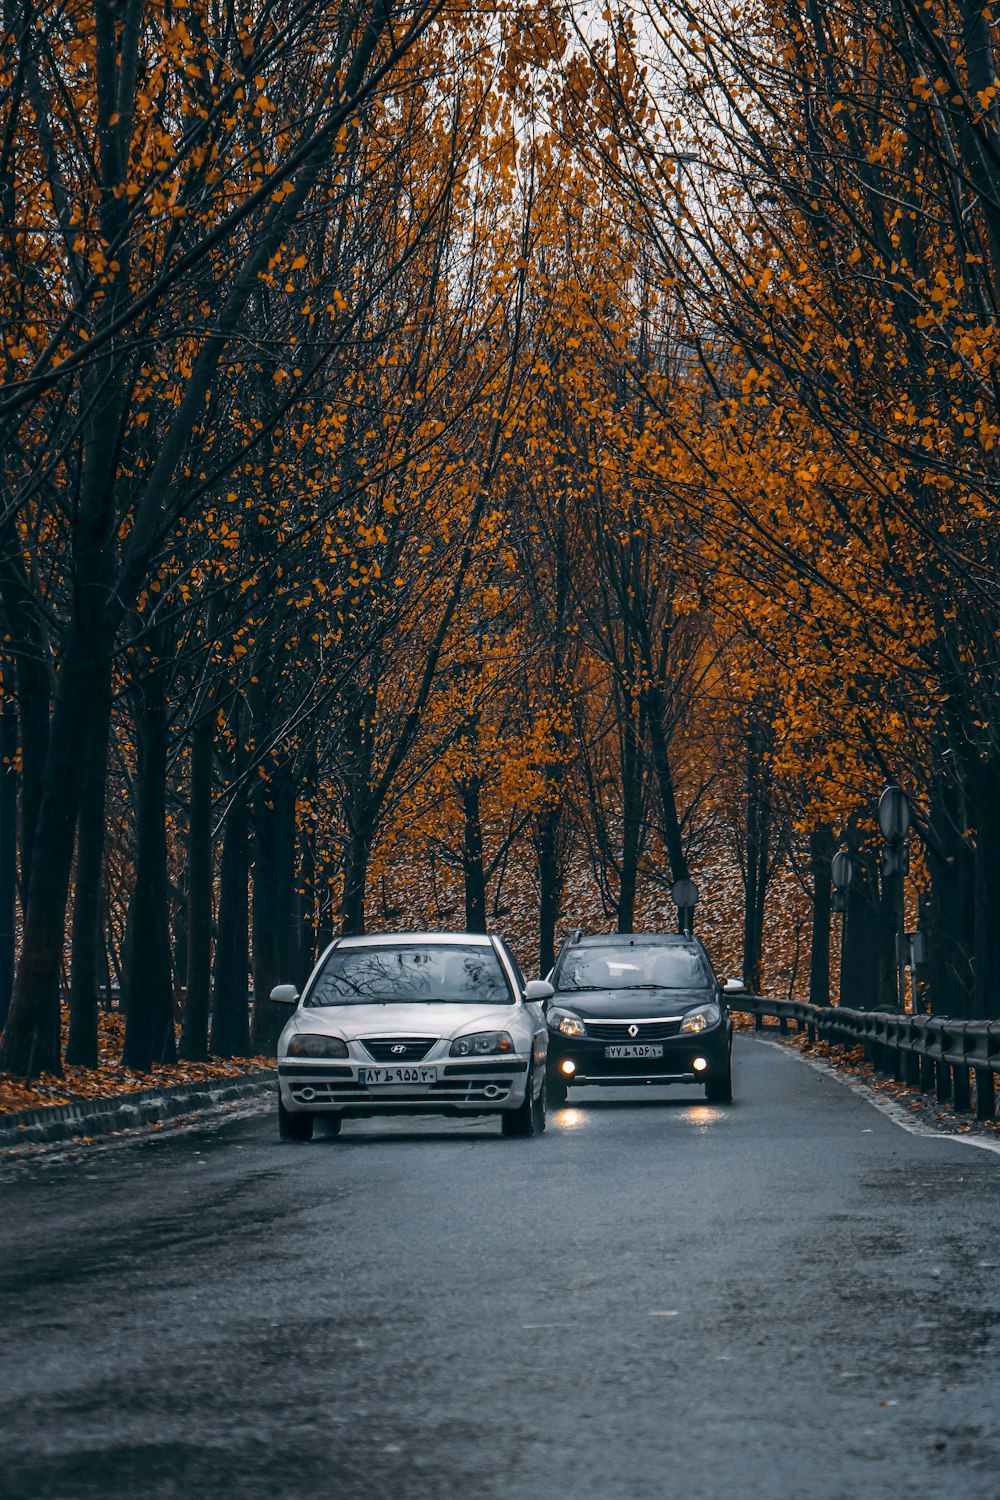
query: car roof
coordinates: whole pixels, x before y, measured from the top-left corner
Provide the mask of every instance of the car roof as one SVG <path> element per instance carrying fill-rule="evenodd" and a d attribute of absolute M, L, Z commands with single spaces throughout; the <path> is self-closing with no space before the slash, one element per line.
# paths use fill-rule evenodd
<path fill-rule="evenodd" d="M 701 946 L 700 939 L 691 934 L 667 933 L 610 933 L 575 936 L 567 941 L 567 946 L 577 947 L 586 946 L 671 946 L 694 947 Z"/>
<path fill-rule="evenodd" d="M 411 943 L 492 947 L 492 937 L 488 934 L 457 932 L 441 932 L 412 931 L 392 933 L 372 933 L 344 936 L 336 940 L 336 948 L 371 947 L 397 945 L 403 943 Z"/>

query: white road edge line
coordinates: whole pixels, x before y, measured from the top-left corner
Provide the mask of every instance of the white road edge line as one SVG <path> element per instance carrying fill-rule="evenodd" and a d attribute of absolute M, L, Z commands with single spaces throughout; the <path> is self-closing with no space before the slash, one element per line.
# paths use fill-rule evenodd
<path fill-rule="evenodd" d="M 851 1089 L 899 1127 L 913 1135 L 932 1139 L 952 1141 L 1000 1155 L 1000 1143 L 974 1136 L 939 1130 L 910 1120 L 903 1107 L 897 1101 L 885 1098 L 869 1086 L 846 1075 L 842 1071 L 820 1059 L 807 1057 L 785 1044 L 754 1035 L 752 1039 L 810 1067 L 819 1073 Z"/>

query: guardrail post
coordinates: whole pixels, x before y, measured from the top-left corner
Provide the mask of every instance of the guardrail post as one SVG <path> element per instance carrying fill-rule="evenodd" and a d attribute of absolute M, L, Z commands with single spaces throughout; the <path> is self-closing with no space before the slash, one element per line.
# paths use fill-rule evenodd
<path fill-rule="evenodd" d="M 936 1067 L 934 1059 L 924 1053 L 919 1059 L 919 1086 L 922 1093 L 931 1093 L 935 1087 L 936 1075 Z"/>
<path fill-rule="evenodd" d="M 941 1058 L 936 1064 L 936 1097 L 938 1102 L 945 1103 L 949 1102 L 952 1096 L 951 1075 L 951 1067 Z"/>
<path fill-rule="evenodd" d="M 996 1111 L 996 1090 L 995 1079 L 992 1068 L 975 1068 L 976 1114 L 978 1120 L 994 1120 Z"/>
<path fill-rule="evenodd" d="M 952 1065 L 952 1084 L 954 1109 L 962 1111 L 970 1109 L 971 1104 L 970 1076 L 968 1067 Z"/>

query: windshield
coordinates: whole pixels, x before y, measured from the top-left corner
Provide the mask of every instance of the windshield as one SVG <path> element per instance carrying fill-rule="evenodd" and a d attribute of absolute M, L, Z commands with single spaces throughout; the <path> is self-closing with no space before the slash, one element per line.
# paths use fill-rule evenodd
<path fill-rule="evenodd" d="M 555 987 L 559 991 L 619 988 L 648 988 L 689 989 L 707 987 L 712 981 L 701 955 L 696 949 L 678 945 L 669 947 L 608 945 L 604 947 L 594 945 L 569 949 L 561 964 Z"/>
<path fill-rule="evenodd" d="M 440 1002 L 511 1005 L 513 998 L 498 957 L 492 946 L 411 944 L 333 949 L 304 1004 L 318 1007 L 357 1004 Z"/>

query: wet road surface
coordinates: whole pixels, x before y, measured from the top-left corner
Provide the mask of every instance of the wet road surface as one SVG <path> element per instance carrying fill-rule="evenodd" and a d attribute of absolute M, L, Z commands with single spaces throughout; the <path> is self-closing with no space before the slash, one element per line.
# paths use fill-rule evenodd
<path fill-rule="evenodd" d="M 516 1500 L 542 1494 L 588 1499 L 927 1500 L 958 1494 L 1000 1500 L 1000 1157 L 951 1142 L 911 1137 L 842 1086 L 780 1050 L 737 1037 L 737 1102 L 729 1109 L 706 1106 L 695 1091 L 579 1091 L 538 1141 L 501 1140 L 497 1124 L 411 1120 L 348 1123 L 340 1140 L 281 1145 L 270 1113 L 118 1149 L 91 1148 L 71 1161 L 0 1169 L 0 1428 L 6 1500 L 137 1500 L 324 1496 L 336 1500 Z"/>

